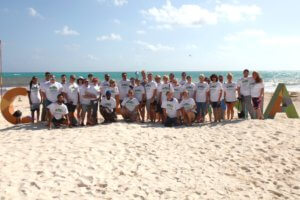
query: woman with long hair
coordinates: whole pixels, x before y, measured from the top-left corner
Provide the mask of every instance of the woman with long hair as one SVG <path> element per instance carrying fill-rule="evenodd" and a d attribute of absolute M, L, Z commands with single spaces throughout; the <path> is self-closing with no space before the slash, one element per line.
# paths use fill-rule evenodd
<path fill-rule="evenodd" d="M 224 96 L 227 107 L 227 118 L 228 120 L 232 120 L 234 115 L 234 107 L 235 103 L 237 100 L 237 84 L 232 81 L 233 79 L 233 75 L 230 73 L 228 73 L 227 76 L 227 82 L 223 85 L 224 91 Z"/>
<path fill-rule="evenodd" d="M 256 115 L 257 120 L 258 119 L 263 119 L 262 110 L 262 101 L 264 94 L 264 84 L 262 78 L 261 78 L 259 73 L 253 70 L 252 77 L 254 81 L 251 85 L 251 95 L 253 107 Z"/>
<path fill-rule="evenodd" d="M 29 84 L 28 95 L 30 106 L 32 121 L 33 124 L 34 122 L 34 113 L 37 112 L 37 116 L 36 117 L 38 123 L 39 119 L 40 113 L 41 95 L 40 90 L 40 85 L 36 76 L 33 76 Z"/>

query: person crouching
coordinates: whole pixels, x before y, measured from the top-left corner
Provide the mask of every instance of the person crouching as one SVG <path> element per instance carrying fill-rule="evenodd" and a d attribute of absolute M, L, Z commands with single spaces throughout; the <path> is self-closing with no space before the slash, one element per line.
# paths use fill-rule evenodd
<path fill-rule="evenodd" d="M 68 125 L 71 127 L 69 118 L 68 113 L 69 113 L 67 107 L 64 103 L 64 96 L 61 94 L 60 93 L 57 97 L 57 102 L 55 102 L 51 104 L 47 107 L 49 109 L 49 113 L 50 115 L 48 125 L 50 130 L 52 127 L 52 123 L 54 124 L 55 128 L 59 128 L 62 124 Z"/>
<path fill-rule="evenodd" d="M 116 121 L 117 120 L 116 111 L 116 100 L 112 97 L 111 96 L 111 92 L 108 90 L 107 90 L 104 97 L 103 98 L 100 105 L 100 112 L 104 119 L 104 122 L 102 123 L 111 123 Z"/>
<path fill-rule="evenodd" d="M 131 88 L 128 92 L 128 96 L 123 100 L 121 105 L 122 105 L 121 113 L 125 121 L 130 122 L 136 122 L 138 117 L 138 115 L 139 101 L 135 98 L 134 97 L 134 93 L 132 89 Z"/>

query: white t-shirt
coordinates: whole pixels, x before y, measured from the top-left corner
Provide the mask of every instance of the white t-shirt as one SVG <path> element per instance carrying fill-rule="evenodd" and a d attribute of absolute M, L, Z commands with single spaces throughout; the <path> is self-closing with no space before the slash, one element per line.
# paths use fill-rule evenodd
<path fill-rule="evenodd" d="M 180 106 L 177 99 L 175 98 L 173 98 L 172 101 L 170 101 L 166 100 L 162 102 L 162 106 L 161 107 L 165 109 L 166 109 L 166 113 L 168 117 L 173 118 L 177 117 L 177 110 L 180 109 Z"/>
<path fill-rule="evenodd" d="M 53 115 L 57 120 L 61 119 L 64 115 L 68 114 L 68 110 L 66 105 L 62 103 L 61 105 L 55 102 L 55 103 L 50 104 L 48 107 L 50 111 L 51 115 Z"/>
<path fill-rule="evenodd" d="M 86 95 L 87 91 L 88 91 L 90 86 L 86 87 L 87 86 L 81 86 L 79 89 L 80 103 L 84 105 L 88 105 L 90 104 L 90 100 L 89 98 L 85 98 L 84 95 Z"/>
<path fill-rule="evenodd" d="M 187 90 L 189 93 L 189 97 L 193 98 L 194 97 L 195 85 L 194 83 L 189 83 L 191 84 L 187 83 L 182 87 L 182 91 Z"/>
<path fill-rule="evenodd" d="M 182 86 L 184 86 L 187 82 L 187 80 L 182 80 L 178 83 Z"/>
<path fill-rule="evenodd" d="M 210 94 L 210 100 L 213 102 L 218 102 L 219 98 L 220 92 L 222 89 L 222 84 L 219 82 L 214 82 L 216 83 L 211 82 L 209 86 Z M 221 98 L 220 100 L 222 100 Z"/>
<path fill-rule="evenodd" d="M 146 85 L 145 83 L 146 96 L 147 100 L 151 99 L 154 93 L 154 90 L 157 89 L 157 83 L 152 80 L 152 81 L 147 83 Z"/>
<path fill-rule="evenodd" d="M 260 96 L 261 90 L 262 88 L 263 90 L 264 86 L 263 82 L 259 83 L 257 83 L 253 82 L 251 85 L 251 97 L 254 98 L 258 98 Z"/>
<path fill-rule="evenodd" d="M 240 89 L 240 94 L 244 96 L 249 96 L 252 94 L 250 93 L 251 87 L 251 83 L 255 82 L 254 81 L 252 77 L 248 77 L 246 78 L 245 77 L 241 78 L 238 82 L 237 85 Z"/>
<path fill-rule="evenodd" d="M 105 97 L 103 98 L 102 98 L 101 102 L 101 106 L 108 108 L 112 111 L 116 108 L 116 100 L 112 97 L 111 96 L 109 100 Z"/>
<path fill-rule="evenodd" d="M 106 95 L 106 92 L 109 91 L 111 92 L 111 97 L 115 98 L 117 94 L 118 96 L 119 94 L 119 92 L 118 87 L 114 86 L 116 87 L 109 87 L 105 89 L 107 90 L 105 90 L 103 95 Z"/>
<path fill-rule="evenodd" d="M 87 91 L 88 93 L 96 95 L 96 98 L 92 98 L 89 100 L 97 100 L 99 98 L 100 94 L 100 87 L 101 86 L 97 85 L 92 84 L 92 86 L 91 84 Z"/>
<path fill-rule="evenodd" d="M 119 80 L 118 86 L 120 97 L 121 100 L 123 100 L 126 96 L 127 98 L 128 92 L 130 90 L 130 86 L 131 84 L 129 80 L 123 81 L 125 80 L 121 80 L 120 82 Z"/>
<path fill-rule="evenodd" d="M 46 81 L 46 80 L 40 84 L 40 88 L 42 92 L 45 92 L 47 87 L 49 87 L 50 81 Z"/>
<path fill-rule="evenodd" d="M 145 94 L 145 88 L 141 85 L 137 86 L 135 86 L 133 90 L 134 90 L 135 98 L 137 98 L 137 99 L 140 103 L 142 100 L 143 94 Z"/>
<path fill-rule="evenodd" d="M 57 97 L 59 93 L 60 95 L 63 89 L 63 87 L 60 82 L 56 82 L 52 84 L 50 82 L 48 86 L 48 87 L 45 88 L 46 97 L 48 100 L 52 102 L 52 103 L 57 101 Z"/>
<path fill-rule="evenodd" d="M 180 108 L 184 108 L 184 110 L 191 110 L 192 108 L 192 111 L 195 111 L 194 106 L 196 105 L 194 100 L 193 98 L 189 98 L 187 99 L 182 99 L 182 100 L 180 104 Z"/>
<path fill-rule="evenodd" d="M 182 86 L 180 85 L 176 86 L 174 86 L 174 92 L 173 96 L 178 100 L 180 100 L 180 98 L 182 90 Z"/>
<path fill-rule="evenodd" d="M 226 102 L 235 102 L 237 99 L 237 84 L 235 83 L 226 83 L 222 85 L 224 86 L 223 87 L 225 94 L 226 92 L 226 99 L 225 97 Z"/>
<path fill-rule="evenodd" d="M 103 83 L 102 81 L 100 85 L 101 89 L 101 92 L 102 96 L 105 96 L 105 92 L 108 87 L 109 89 L 109 81 L 105 81 L 104 79 Z"/>
<path fill-rule="evenodd" d="M 168 91 L 171 91 L 173 94 L 174 90 L 174 89 L 171 83 L 166 83 L 168 84 L 163 83 L 162 84 L 161 83 L 157 89 L 159 95 L 160 92 L 161 94 L 161 96 L 162 102 L 166 100 L 167 99 L 166 94 Z"/>
<path fill-rule="evenodd" d="M 68 100 L 68 102 L 72 101 L 74 106 L 75 105 L 79 104 L 78 103 L 79 86 L 75 82 L 73 83 L 67 83 L 63 85 L 63 92 L 67 94 Z"/>
<path fill-rule="evenodd" d="M 31 89 L 29 85 L 28 90 L 29 92 L 30 90 L 30 99 L 32 103 L 33 104 L 37 104 L 41 103 L 40 87 L 40 85 L 38 84 L 32 84 Z"/>
<path fill-rule="evenodd" d="M 199 82 L 198 82 L 195 87 L 196 95 L 196 102 L 202 102 L 200 103 L 206 102 L 207 98 L 207 92 L 209 91 L 209 87 L 208 83 L 204 82 L 203 83 Z"/>
<path fill-rule="evenodd" d="M 134 109 L 137 108 L 135 107 L 139 105 L 139 101 L 135 98 L 129 99 L 131 98 L 127 97 L 122 101 L 122 106 L 124 106 L 130 111 L 134 111 Z"/>

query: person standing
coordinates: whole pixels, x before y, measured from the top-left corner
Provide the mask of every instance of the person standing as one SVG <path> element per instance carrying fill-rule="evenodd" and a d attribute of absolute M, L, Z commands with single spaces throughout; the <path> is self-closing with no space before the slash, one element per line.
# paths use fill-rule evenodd
<path fill-rule="evenodd" d="M 141 122 L 144 123 L 145 119 L 145 111 L 146 97 L 144 85 L 143 87 L 140 82 L 142 82 L 138 79 L 136 79 L 135 82 L 135 86 L 133 90 L 134 92 L 135 97 L 139 102 L 139 107 L 138 112 L 139 110 L 139 115 L 141 118 Z"/>
<path fill-rule="evenodd" d="M 264 94 L 264 86 L 263 81 L 258 72 L 254 71 L 252 74 L 253 82 L 251 85 L 251 92 L 250 90 L 252 101 L 253 107 L 255 111 L 255 118 L 258 119 L 263 119 L 262 108 L 262 101 Z"/>
<path fill-rule="evenodd" d="M 221 122 L 221 117 L 222 119 L 221 112 L 221 101 L 223 90 L 222 86 L 220 82 L 218 82 L 218 77 L 216 74 L 212 74 L 210 78 L 211 80 L 211 82 L 209 86 L 209 92 L 210 100 L 213 110 L 214 118 L 214 122 Z"/>
<path fill-rule="evenodd" d="M 100 92 L 99 80 L 97 78 L 93 78 L 92 80 L 92 84 L 90 86 L 87 91 L 87 96 L 90 98 L 91 102 L 91 119 L 92 125 L 98 124 L 98 107 L 101 91 Z"/>
<path fill-rule="evenodd" d="M 230 73 L 228 73 L 227 76 L 227 81 L 224 85 L 223 83 L 224 94 L 224 98 L 227 106 L 227 118 L 228 120 L 232 120 L 234 115 L 234 106 L 237 100 L 237 84 L 232 81 L 233 79 L 233 75 Z"/>
<path fill-rule="evenodd" d="M 61 83 L 64 87 L 64 84 L 68 83 L 67 82 L 67 78 L 65 74 L 62 74 L 61 77 Z"/>
<path fill-rule="evenodd" d="M 122 75 L 122 81 L 121 79 L 118 83 L 118 86 L 120 98 L 120 103 L 122 106 L 122 102 L 125 98 L 126 97 L 127 97 L 128 92 L 130 89 L 131 82 L 127 79 L 127 73 L 123 72 Z"/>
<path fill-rule="evenodd" d="M 32 123 L 34 123 L 34 113 L 37 112 L 37 118 L 36 116 L 37 122 L 39 122 L 40 110 L 41 99 L 42 99 L 40 91 L 40 85 L 36 76 L 33 76 L 32 79 L 29 84 L 28 94 L 30 106 L 31 113 Z"/>
<path fill-rule="evenodd" d="M 197 112 L 197 121 L 202 123 L 205 121 L 205 117 L 207 110 L 207 103 L 209 102 L 209 98 L 208 94 L 209 90 L 209 85 L 206 81 L 205 83 L 205 77 L 202 73 L 199 77 L 199 81 L 195 86 L 195 94 L 194 99 L 196 100 Z"/>
<path fill-rule="evenodd" d="M 243 72 L 243 76 L 238 82 L 237 86 L 238 92 L 238 96 L 242 103 L 242 111 L 244 115 L 244 118 L 248 118 L 248 112 L 253 120 L 254 117 L 253 113 L 254 115 L 253 108 L 251 102 L 251 85 L 253 81 L 253 79 L 252 77 L 248 77 L 249 75 L 249 70 L 247 69 L 246 68 Z"/>
<path fill-rule="evenodd" d="M 186 84 L 182 87 L 182 90 L 187 90 L 189 94 L 190 99 L 191 98 L 194 98 L 195 85 L 192 81 L 192 77 L 191 76 L 187 76 L 187 80 Z"/>
<path fill-rule="evenodd" d="M 181 100 L 182 87 L 179 83 L 178 85 L 178 82 L 175 78 L 173 84 L 174 91 L 174 95 L 173 93 L 174 99 L 175 97 L 178 101 L 179 103 Z"/>
<path fill-rule="evenodd" d="M 159 114 L 162 122 L 163 124 L 165 120 L 162 108 L 161 106 L 163 101 L 165 101 L 167 98 L 166 94 L 167 92 L 171 92 L 174 93 L 174 89 L 171 82 L 169 82 L 169 80 L 168 76 L 164 75 L 163 78 L 163 83 L 158 86 L 157 91 L 159 95 L 158 98 L 157 107 L 157 111 Z"/>
<path fill-rule="evenodd" d="M 47 111 L 46 99 L 46 95 L 45 92 L 47 87 L 49 86 L 51 74 L 50 72 L 46 72 L 45 75 L 45 79 L 42 83 L 41 81 L 40 88 L 40 89 L 42 100 L 42 105 L 43 105 L 42 109 L 41 120 L 42 122 L 46 121 Z"/>
<path fill-rule="evenodd" d="M 63 86 L 63 90 L 62 92 L 64 96 L 68 110 L 69 119 L 71 123 L 72 126 L 77 126 L 78 124 L 78 122 L 74 114 L 75 111 L 78 105 L 79 99 L 79 88 L 76 82 L 76 77 L 75 75 L 71 75 L 68 83 L 65 83 Z"/>
<path fill-rule="evenodd" d="M 110 84 L 110 75 L 109 74 L 105 74 L 104 76 L 104 80 L 105 81 L 101 82 L 100 86 L 101 88 L 101 92 L 102 96 L 105 96 L 106 92 L 105 94 L 107 88 L 109 88 Z"/>
<path fill-rule="evenodd" d="M 85 126 L 84 120 L 85 122 L 86 113 L 87 115 L 87 122 L 86 124 L 88 125 L 92 124 L 91 119 L 91 101 L 88 95 L 87 94 L 89 90 L 90 86 L 89 82 L 86 78 L 85 80 L 84 78 L 82 87 L 79 88 L 79 96 L 81 107 L 82 108 L 81 113 L 80 122 L 79 122 L 81 126 Z"/>
<path fill-rule="evenodd" d="M 148 79 L 146 85 L 145 83 L 146 99 L 146 103 L 147 115 L 149 115 L 149 118 L 151 122 L 155 122 L 155 98 L 157 91 L 157 83 L 153 81 L 153 75 L 152 73 L 148 73 L 147 77 Z"/>
<path fill-rule="evenodd" d="M 182 72 L 181 76 L 182 78 L 179 83 L 182 87 L 183 86 L 187 83 L 186 77 L 186 75 L 187 77 L 186 72 Z"/>

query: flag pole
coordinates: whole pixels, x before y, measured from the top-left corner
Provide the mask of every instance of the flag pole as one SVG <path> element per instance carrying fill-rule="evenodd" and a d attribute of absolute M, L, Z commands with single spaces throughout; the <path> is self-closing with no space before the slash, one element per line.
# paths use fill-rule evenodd
<path fill-rule="evenodd" d="M 1 100 L 2 102 L 3 88 L 3 83 L 2 80 L 3 82 L 2 78 L 3 74 L 2 65 L 2 42 L 0 39 L 0 82 L 1 96 Z"/>

